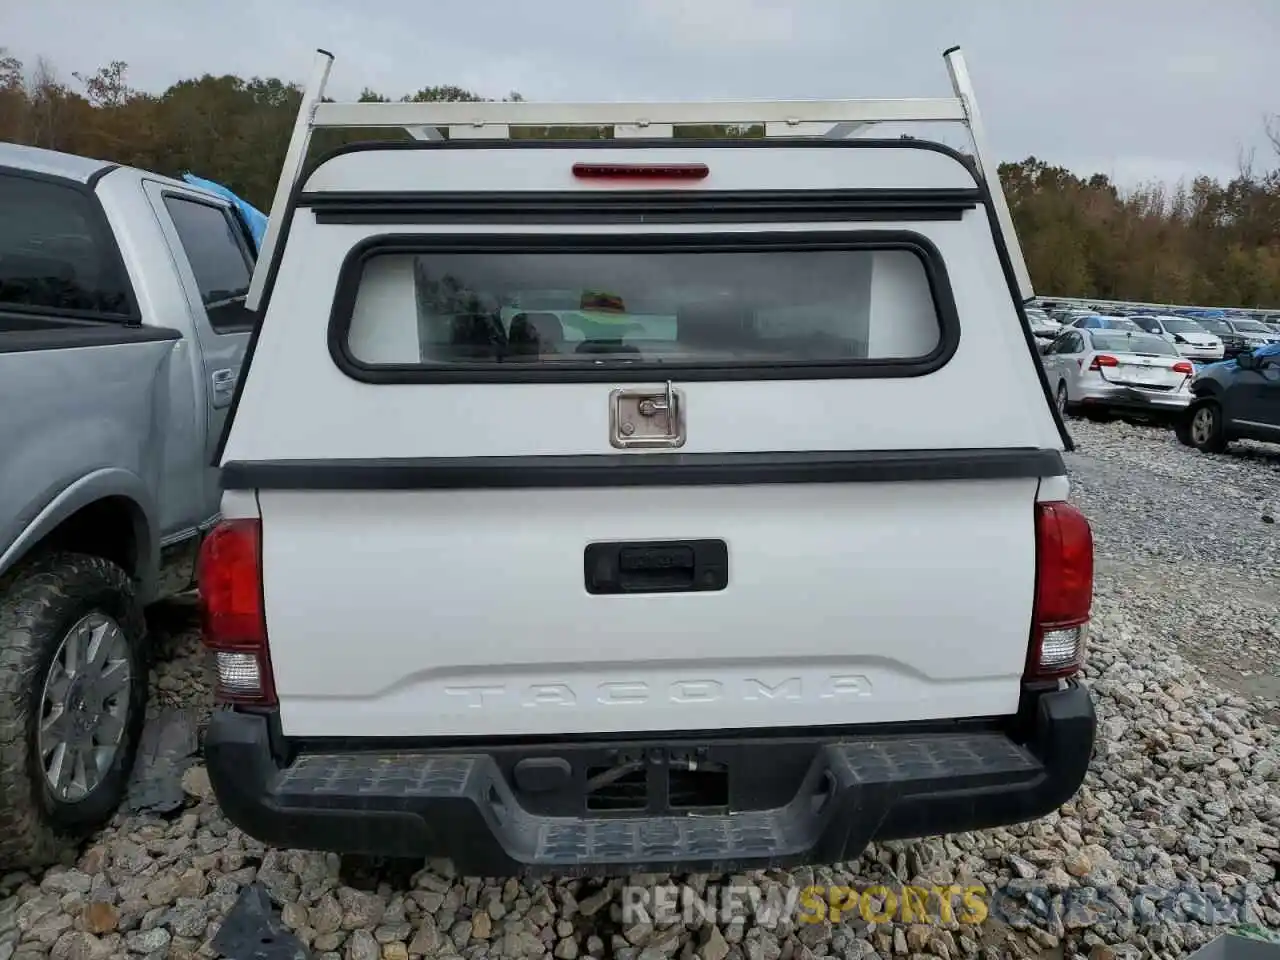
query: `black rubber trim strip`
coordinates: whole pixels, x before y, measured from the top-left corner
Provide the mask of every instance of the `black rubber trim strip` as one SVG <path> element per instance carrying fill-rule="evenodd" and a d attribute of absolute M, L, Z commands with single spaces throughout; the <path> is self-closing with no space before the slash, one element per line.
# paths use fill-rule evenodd
<path fill-rule="evenodd" d="M 982 181 L 968 157 L 957 149 L 942 143 L 912 137 L 849 139 L 762 137 L 736 139 L 714 138 L 664 138 L 549 140 L 518 137 L 498 140 L 469 139 L 430 141 L 408 139 L 359 141 L 342 144 L 317 156 L 298 180 L 303 185 L 325 163 L 344 155 L 371 151 L 458 150 L 513 150 L 548 149 L 566 151 L 680 149 L 715 150 L 795 149 L 920 150 L 942 154 L 959 163 L 973 179 L 975 186 L 981 188 Z"/>
<path fill-rule="evenodd" d="M 689 191 L 651 190 L 590 193 L 557 191 L 438 193 L 319 192 L 301 194 L 298 205 L 314 209 L 317 224 L 393 224 L 486 223 L 505 224 L 660 223 L 913 221 L 957 220 L 982 200 L 977 188 L 964 190 L 837 190 Z"/>
<path fill-rule="evenodd" d="M 813 451 L 745 453 L 663 453 L 509 457 L 231 461 L 222 466 L 222 487 L 228 490 L 426 490 L 633 487 L 1017 479 L 1054 477 L 1066 474 L 1059 451 L 1030 448 L 876 451 Z"/>
<path fill-rule="evenodd" d="M 182 338 L 182 332 L 169 328 L 120 324 L 104 322 L 96 326 L 71 326 L 40 330 L 0 331 L 0 354 L 36 351 L 48 351 L 151 342 L 176 341 Z"/>
<path fill-rule="evenodd" d="M 882 379 L 921 376 L 935 372 L 949 362 L 959 345 L 960 323 L 945 262 L 935 245 L 922 235 L 906 231 L 791 231 L 734 233 L 435 235 L 409 234 L 373 236 L 355 245 L 342 263 L 329 319 L 328 344 L 333 363 L 345 374 L 358 382 L 378 384 L 471 383 L 586 383 L 650 382 L 656 379 L 686 382 L 824 379 Z M 348 336 L 364 264 L 373 257 L 398 254 L 535 253 L 577 253 L 596 254 L 782 252 L 825 251 L 834 250 L 901 250 L 917 255 L 927 278 L 939 328 L 938 344 L 925 357 L 819 361 L 720 362 L 695 364 L 641 362 L 603 366 L 585 360 L 538 364 L 486 362 L 429 366 L 417 363 L 369 364 L 353 356 L 349 348 Z"/>
<path fill-rule="evenodd" d="M 120 167 L 120 165 L 115 163 L 106 163 L 92 174 L 85 182 L 86 186 L 93 188 L 107 175 Z"/>

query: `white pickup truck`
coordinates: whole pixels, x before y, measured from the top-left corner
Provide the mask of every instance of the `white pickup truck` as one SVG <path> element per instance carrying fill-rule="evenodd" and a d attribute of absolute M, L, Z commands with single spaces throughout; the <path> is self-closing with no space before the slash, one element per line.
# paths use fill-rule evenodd
<path fill-rule="evenodd" d="M 1092 540 L 1088 523 L 1070 504 L 1061 451 L 1071 445 L 1047 389 L 1021 302 L 1031 294 L 958 50 L 946 54 L 957 96 L 940 100 L 685 104 L 341 104 L 321 100 L 330 60 L 322 54 L 297 123 L 250 297 L 262 312 L 221 456 L 224 518 L 201 550 L 200 585 L 222 702 L 204 746 L 212 784 L 228 817 L 263 842 L 352 853 L 451 858 L 461 873 L 487 875 L 747 868 L 853 859 L 870 840 L 969 830 L 1041 817 L 1071 797 L 1087 772 L 1096 728 L 1090 693 L 1078 683 L 1092 596 Z M 847 139 L 849 124 L 952 120 L 973 133 L 975 159 L 927 139 Z M 302 172 L 310 132 L 320 127 L 411 128 L 417 140 L 347 145 Z M 513 137 L 518 128 L 612 125 L 614 138 L 571 142 Z M 681 125 L 759 123 L 762 139 L 679 140 Z"/>

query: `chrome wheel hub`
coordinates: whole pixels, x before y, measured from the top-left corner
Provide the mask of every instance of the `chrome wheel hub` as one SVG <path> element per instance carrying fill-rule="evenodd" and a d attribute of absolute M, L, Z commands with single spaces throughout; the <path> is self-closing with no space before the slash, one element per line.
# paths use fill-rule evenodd
<path fill-rule="evenodd" d="M 80 802 L 96 789 L 111 767 L 124 735 L 133 680 L 130 663 L 128 639 L 116 621 L 101 612 L 92 612 L 76 623 L 67 633 L 56 652 L 43 687 L 37 745 L 46 780 L 54 797 L 61 802 Z"/>
<path fill-rule="evenodd" d="M 1203 444 L 1209 442 L 1213 434 L 1214 418 L 1212 411 L 1207 408 L 1201 408 L 1195 412 L 1191 425 L 1191 432 L 1193 441 L 1198 444 Z"/>

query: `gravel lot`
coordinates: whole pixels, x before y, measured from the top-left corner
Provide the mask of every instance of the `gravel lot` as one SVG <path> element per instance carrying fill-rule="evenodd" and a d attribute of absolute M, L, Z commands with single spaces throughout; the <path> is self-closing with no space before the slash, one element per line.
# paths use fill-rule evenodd
<path fill-rule="evenodd" d="M 1275 724 L 1280 713 L 1280 533 L 1273 521 L 1280 502 L 1280 451 L 1247 445 L 1213 458 L 1183 448 L 1163 429 L 1072 422 L 1080 450 L 1069 457 L 1079 502 L 1096 524 L 1099 571 L 1089 678 L 1101 713 L 1102 735 L 1092 772 L 1076 799 L 1051 817 L 1017 828 L 874 846 L 858 861 L 827 868 L 733 878 L 767 892 L 788 884 L 987 886 L 991 917 L 983 924 L 872 924 L 850 912 L 838 924 L 746 921 L 669 926 L 621 922 L 618 880 L 545 884 L 453 879 L 446 870 L 342 869 L 336 856 L 264 849 L 223 820 L 197 767 L 186 776 L 187 806 L 167 817 L 123 816 L 73 863 L 36 878 L 16 874 L 0 879 L 0 959 L 217 956 L 209 941 L 243 889 L 256 881 L 270 891 L 285 922 L 317 957 L 368 960 L 459 954 L 464 957 L 615 957 L 621 960 L 808 960 L 814 956 L 1182 957 L 1235 923 L 1280 929 L 1280 747 Z M 179 606 L 156 617 L 169 657 L 156 675 L 156 707 L 177 703 L 208 709 L 208 691 L 189 612 Z M 674 880 L 699 891 L 731 878 L 683 877 Z"/>

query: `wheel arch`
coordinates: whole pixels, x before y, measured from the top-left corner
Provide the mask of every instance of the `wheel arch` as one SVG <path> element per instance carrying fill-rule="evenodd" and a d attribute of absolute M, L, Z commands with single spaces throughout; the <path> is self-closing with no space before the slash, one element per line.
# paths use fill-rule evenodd
<path fill-rule="evenodd" d="M 0 557 L 0 576 L 5 575 L 25 560 L 50 551 L 67 551 L 102 557 L 120 566 L 144 595 L 155 579 L 158 567 L 158 549 L 151 519 L 151 498 L 146 486 L 136 474 L 118 467 L 91 472 L 68 485 L 38 510 Z"/>

